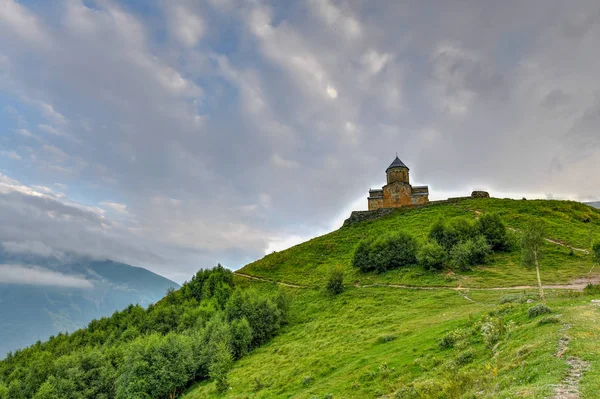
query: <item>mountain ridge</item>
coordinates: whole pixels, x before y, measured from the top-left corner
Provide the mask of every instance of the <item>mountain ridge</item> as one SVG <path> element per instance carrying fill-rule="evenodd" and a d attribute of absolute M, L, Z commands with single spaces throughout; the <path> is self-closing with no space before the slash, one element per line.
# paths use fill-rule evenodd
<path fill-rule="evenodd" d="M 107 259 L 101 260 L 72 255 L 60 256 L 47 256 L 31 254 L 20 254 L 1 249 L 0 254 L 0 265 L 10 265 L 8 270 L 17 271 L 40 279 L 33 284 L 14 279 L 10 282 L 0 283 L 0 359 L 9 351 L 18 349 L 62 332 L 71 332 L 83 327 L 91 320 L 109 315 L 131 304 L 138 304 L 145 307 L 161 299 L 169 288 L 178 288 L 179 284 L 141 267 L 133 266 Z"/>

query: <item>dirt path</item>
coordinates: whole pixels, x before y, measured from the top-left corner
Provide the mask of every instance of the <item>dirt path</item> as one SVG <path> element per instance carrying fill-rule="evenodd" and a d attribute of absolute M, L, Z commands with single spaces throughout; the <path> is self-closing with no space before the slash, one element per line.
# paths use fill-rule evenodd
<path fill-rule="evenodd" d="M 544 238 L 545 241 L 553 244 L 572 249 L 574 251 L 576 251 L 584 253 L 589 255 L 590 253 L 588 250 L 575 247 L 569 245 L 549 238 Z M 520 230 L 515 228 L 509 227 L 506 228 L 508 229 L 515 232 L 519 232 Z"/>
<path fill-rule="evenodd" d="M 281 282 L 273 280 L 263 278 L 249 275 L 247 274 L 237 272 L 233 272 L 234 275 L 246 278 L 253 280 L 265 282 L 272 283 L 292 288 L 309 288 L 306 286 L 289 283 Z"/>
<path fill-rule="evenodd" d="M 458 292 L 468 300 L 475 302 L 463 293 L 463 291 L 499 291 L 522 290 L 537 290 L 539 287 L 532 285 L 526 285 L 502 287 L 463 287 L 460 284 L 458 287 L 444 286 L 418 286 L 398 284 L 383 284 L 379 283 L 362 285 L 358 283 L 354 286 L 361 288 L 382 287 L 417 290 L 453 290 Z M 544 285 L 543 289 L 575 290 L 580 291 L 590 282 L 586 279 L 582 278 L 575 280 L 570 284 L 550 285 Z M 309 286 L 287 283 L 237 272 L 232 272 L 235 275 L 253 280 L 276 284 L 292 288 L 310 288 Z M 600 277 L 596 277 L 590 281 L 597 285 L 600 281 Z"/>
<path fill-rule="evenodd" d="M 571 357 L 565 362 L 569 365 L 569 369 L 561 384 L 556 387 L 553 399 L 580 399 L 579 384 L 584 372 L 589 368 L 589 363 L 575 357 Z M 563 326 L 564 335 L 559 339 L 556 357 L 562 358 L 566 351 L 567 351 L 570 338 L 566 333 L 570 326 L 568 323 Z"/>

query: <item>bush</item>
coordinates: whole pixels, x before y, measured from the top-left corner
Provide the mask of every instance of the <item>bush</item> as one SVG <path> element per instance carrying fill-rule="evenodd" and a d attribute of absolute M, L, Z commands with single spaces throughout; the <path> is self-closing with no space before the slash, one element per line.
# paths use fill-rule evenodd
<path fill-rule="evenodd" d="M 461 218 L 457 218 L 452 220 L 448 225 L 441 219 L 436 222 L 432 227 L 429 234 L 429 238 L 444 247 L 448 252 L 457 245 L 470 239 L 475 239 L 479 234 L 478 230 L 472 223 L 465 219 Z"/>
<path fill-rule="evenodd" d="M 459 353 L 456 357 L 455 362 L 458 366 L 461 366 L 470 363 L 474 360 L 475 356 L 475 351 L 472 349 L 468 349 L 464 351 Z"/>
<path fill-rule="evenodd" d="M 440 340 L 438 344 L 439 344 L 440 348 L 445 349 L 449 349 L 454 347 L 456 343 L 462 340 L 466 337 L 466 332 L 458 329 L 445 334 Z"/>
<path fill-rule="evenodd" d="M 399 233 L 392 236 L 382 237 L 374 241 L 364 241 L 360 243 L 355 252 L 353 260 L 353 266 L 358 267 L 362 272 L 375 271 L 379 273 L 416 263 L 417 243 L 414 237 L 406 233 Z"/>
<path fill-rule="evenodd" d="M 372 241 L 368 240 L 362 240 L 359 244 L 355 251 L 352 264 L 362 272 L 365 273 L 374 270 L 374 266 L 371 262 L 371 256 L 370 258 L 371 251 L 371 247 Z"/>
<path fill-rule="evenodd" d="M 481 332 L 484 342 L 488 348 L 492 349 L 495 343 L 497 343 L 505 332 L 505 327 L 503 319 L 499 318 L 491 318 L 481 324 Z"/>
<path fill-rule="evenodd" d="M 429 270 L 441 270 L 446 265 L 448 256 L 444 248 L 440 244 L 435 241 L 429 241 L 422 246 L 417 256 L 417 260 L 420 265 Z"/>
<path fill-rule="evenodd" d="M 593 262 L 597 264 L 600 264 L 600 242 L 596 242 L 592 247 L 592 254 Z"/>
<path fill-rule="evenodd" d="M 464 242 L 458 244 L 452 248 L 450 255 L 451 261 L 451 265 L 456 268 L 463 271 L 468 270 L 475 265 L 484 263 L 491 252 L 491 247 L 483 236 L 480 236 L 474 239 L 469 239 Z"/>
<path fill-rule="evenodd" d="M 600 294 L 600 284 L 597 284 L 595 285 L 589 282 L 583 290 L 584 294 L 589 295 L 593 295 Z"/>
<path fill-rule="evenodd" d="M 538 316 L 543 314 L 547 314 L 551 313 L 551 309 L 547 306 L 543 304 L 538 304 L 528 309 L 528 314 L 529 318 L 534 318 Z"/>
<path fill-rule="evenodd" d="M 334 269 L 329 277 L 326 287 L 328 293 L 333 296 L 340 294 L 344 291 L 343 279 L 344 277 L 343 271 L 339 269 Z"/>
<path fill-rule="evenodd" d="M 538 320 L 537 325 L 540 326 L 548 324 L 557 324 L 561 323 L 560 317 L 557 315 L 550 315 L 552 316 L 548 316 L 541 318 L 542 319 Z"/>
<path fill-rule="evenodd" d="M 499 302 L 500 304 L 513 303 L 524 303 L 528 300 L 527 299 L 523 294 L 507 294 L 503 295 Z"/>
<path fill-rule="evenodd" d="M 380 336 L 377 340 L 377 342 L 381 344 L 390 342 L 398 338 L 397 337 L 396 335 L 382 335 L 384 336 Z"/>
<path fill-rule="evenodd" d="M 507 250 L 510 246 L 506 227 L 501 219 L 498 215 L 483 215 L 477 220 L 476 227 L 480 234 L 482 234 L 490 245 L 493 250 Z"/>

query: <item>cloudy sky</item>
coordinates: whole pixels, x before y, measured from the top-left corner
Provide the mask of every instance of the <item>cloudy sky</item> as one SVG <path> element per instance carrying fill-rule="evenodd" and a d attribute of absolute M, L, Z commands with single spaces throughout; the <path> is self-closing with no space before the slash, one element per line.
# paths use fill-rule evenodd
<path fill-rule="evenodd" d="M 268 253 L 338 227 L 352 209 L 365 209 L 368 188 L 384 185 L 384 171 L 397 153 L 410 168 L 413 183 L 430 185 L 431 199 L 468 194 L 474 188 L 488 189 L 495 196 L 585 199 L 600 199 L 600 53 L 600 3 L 596 0 L 471 1 L 467 0 L 409 1 L 309 0 L 290 1 L 234 0 L 33 1 L 0 0 L 0 240 L 5 250 L 49 254 L 71 252 L 141 265 L 180 282 L 197 270 L 220 262 L 232 270 Z"/>

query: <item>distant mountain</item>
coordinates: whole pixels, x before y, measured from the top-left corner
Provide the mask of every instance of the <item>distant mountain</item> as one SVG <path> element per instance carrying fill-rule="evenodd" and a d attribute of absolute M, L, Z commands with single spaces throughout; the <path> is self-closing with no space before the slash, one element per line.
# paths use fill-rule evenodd
<path fill-rule="evenodd" d="M 14 254 L 0 247 L 0 360 L 8 352 L 33 344 L 38 340 L 46 340 L 52 335 L 67 331 L 71 332 L 86 325 L 93 319 L 107 316 L 132 304 L 138 304 L 145 307 L 161 299 L 170 287 L 179 288 L 178 284 L 146 269 L 108 260 L 101 261 L 72 256 L 61 257 Z"/>
<path fill-rule="evenodd" d="M 587 202 L 586 204 L 596 208 L 600 209 L 600 201 L 595 201 L 597 202 Z"/>

